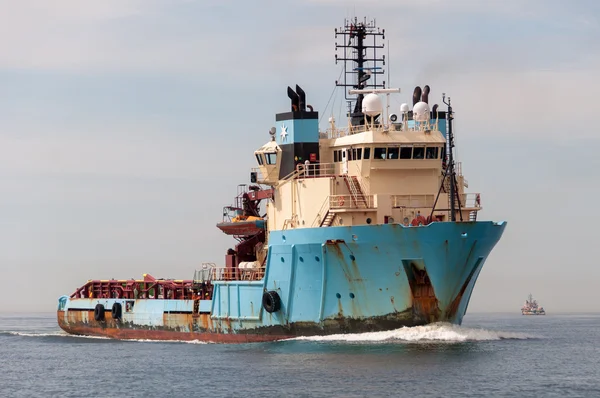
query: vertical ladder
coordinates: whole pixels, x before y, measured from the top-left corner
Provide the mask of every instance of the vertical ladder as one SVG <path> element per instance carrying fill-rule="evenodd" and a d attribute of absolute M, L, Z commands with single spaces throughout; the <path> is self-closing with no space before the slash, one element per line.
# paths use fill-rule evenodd
<path fill-rule="evenodd" d="M 450 189 L 447 190 L 448 194 L 448 221 L 451 221 L 452 219 L 452 201 L 455 199 L 453 198 L 452 198 L 450 193 Z"/>

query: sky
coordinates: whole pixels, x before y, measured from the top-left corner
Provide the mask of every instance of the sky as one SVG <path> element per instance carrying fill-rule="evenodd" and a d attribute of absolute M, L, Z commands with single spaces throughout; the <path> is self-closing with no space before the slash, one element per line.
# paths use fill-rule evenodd
<path fill-rule="evenodd" d="M 431 85 L 430 99 L 441 104 L 441 92 L 451 96 L 456 118 L 457 149 L 471 192 L 480 192 L 484 208 L 478 219 L 507 220 L 505 234 L 487 260 L 471 298 L 469 312 L 517 312 L 530 291 L 549 312 L 600 311 L 599 214 L 593 204 L 600 195 L 600 141 L 596 118 L 600 80 L 600 1 L 519 0 L 487 1 L 400 0 L 346 1 L 108 0 L 88 2 L 77 0 L 0 0 L 0 270 L 3 281 L 0 291 L 0 312 L 53 312 L 60 294 L 69 294 L 89 279 L 138 278 L 144 273 L 167 278 L 190 279 L 203 262 L 223 263 L 226 250 L 235 243 L 216 228 L 223 207 L 231 203 L 239 183 L 248 183 L 249 169 L 254 166 L 253 151 L 268 141 L 275 114 L 289 109 L 286 87 L 300 84 L 326 125 L 328 115 L 338 116 L 342 110 L 339 90 L 326 108 L 341 69 L 334 61 L 334 31 L 347 17 L 372 18 L 385 30 L 390 86 L 402 88 L 402 102 L 410 102 L 414 86 Z"/>

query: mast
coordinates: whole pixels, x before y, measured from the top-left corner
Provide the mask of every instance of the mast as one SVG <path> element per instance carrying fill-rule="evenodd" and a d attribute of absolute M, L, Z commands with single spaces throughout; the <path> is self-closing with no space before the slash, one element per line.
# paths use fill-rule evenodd
<path fill-rule="evenodd" d="M 366 17 L 362 23 L 355 17 L 353 21 L 346 19 L 343 27 L 335 30 L 335 37 L 341 36 L 342 40 L 341 44 L 336 43 L 336 49 L 343 49 L 343 54 L 340 58 L 336 52 L 335 56 L 336 64 L 340 61 L 344 61 L 344 81 L 336 81 L 336 86 L 343 87 L 350 87 L 356 90 L 368 88 L 385 88 L 385 80 L 381 84 L 377 84 L 377 76 L 385 73 L 381 66 L 377 66 L 378 62 L 385 66 L 385 55 L 378 57 L 376 51 L 384 48 L 384 44 L 377 44 L 378 39 L 385 40 L 385 29 L 376 28 L 375 21 L 366 22 Z M 352 125 L 364 125 L 365 117 L 362 111 L 362 102 L 364 94 L 360 93 L 355 96 L 345 90 L 345 98 L 348 102 L 349 107 L 348 111 Z M 373 45 L 365 44 L 369 37 L 373 37 Z M 354 102 L 354 108 L 352 111 L 352 102 Z"/>
<path fill-rule="evenodd" d="M 458 203 L 458 208 L 460 217 L 460 221 L 463 221 L 462 217 L 461 204 L 457 184 L 453 151 L 454 146 L 453 123 L 453 114 L 450 97 L 448 97 L 447 103 L 445 93 L 442 93 L 443 101 L 447 106 L 448 108 L 446 116 L 447 120 L 448 146 L 448 168 L 445 175 L 449 176 L 450 180 L 450 215 L 452 223 L 456 221 L 456 208 Z"/>

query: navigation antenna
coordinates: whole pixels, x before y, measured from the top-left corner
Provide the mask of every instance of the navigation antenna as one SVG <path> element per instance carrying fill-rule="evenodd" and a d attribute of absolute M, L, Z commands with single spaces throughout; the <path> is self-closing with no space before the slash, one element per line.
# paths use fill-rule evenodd
<path fill-rule="evenodd" d="M 335 56 L 336 64 L 340 61 L 344 61 L 344 81 L 336 81 L 336 86 L 344 87 L 345 96 L 349 107 L 348 112 L 351 119 L 351 125 L 364 125 L 365 119 L 362 109 L 363 94 L 350 95 L 345 88 L 349 87 L 359 90 L 367 88 L 386 88 L 385 80 L 379 85 L 376 77 L 385 73 L 381 65 L 385 65 L 385 55 L 377 56 L 377 49 L 383 49 L 385 44 L 378 44 L 378 40 L 385 40 L 385 29 L 376 28 L 375 20 L 367 22 L 366 18 L 361 22 L 355 17 L 353 21 L 349 19 L 345 19 L 343 28 L 335 28 L 335 37 L 341 36 L 342 44 L 336 43 L 336 52 Z M 343 54 L 338 57 L 337 50 L 342 48 Z M 373 44 L 366 44 L 372 36 Z M 351 108 L 354 101 L 354 109 Z"/>
<path fill-rule="evenodd" d="M 429 219 L 432 220 L 433 216 L 440 194 L 445 187 L 446 177 L 449 181 L 449 215 L 452 222 L 456 222 L 456 208 L 457 206 L 461 223 L 463 221 L 461 201 L 457 183 L 453 150 L 455 146 L 454 142 L 453 125 L 453 114 L 450 96 L 447 102 L 445 93 L 442 93 L 443 102 L 447 105 L 446 120 L 447 118 L 447 152 L 448 160 L 441 183 L 430 214 Z"/>
<path fill-rule="evenodd" d="M 453 114 L 450 97 L 448 97 L 448 101 L 446 103 L 446 97 L 444 92 L 442 95 L 443 102 L 447 105 L 447 113 L 448 139 L 448 176 L 450 179 L 450 201 L 451 221 L 456 222 L 456 207 L 457 205 L 461 222 L 463 221 L 460 197 L 458 190 L 453 152 L 454 145 L 453 122 Z"/>

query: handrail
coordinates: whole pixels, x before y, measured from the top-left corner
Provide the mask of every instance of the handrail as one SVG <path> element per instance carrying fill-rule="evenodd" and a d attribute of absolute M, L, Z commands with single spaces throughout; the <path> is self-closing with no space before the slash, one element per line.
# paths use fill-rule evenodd
<path fill-rule="evenodd" d="M 307 163 L 309 164 L 299 165 L 302 170 L 302 174 L 301 172 L 303 178 L 308 178 L 329 177 L 337 174 L 336 171 L 336 163 Z"/>
<path fill-rule="evenodd" d="M 250 269 L 238 268 L 216 267 L 218 268 L 210 268 L 210 281 L 230 281 L 253 280 L 259 280 L 263 279 L 265 272 L 265 267 L 249 268 Z"/>
<path fill-rule="evenodd" d="M 406 208 L 428 208 L 433 207 L 435 199 L 435 195 L 431 194 L 420 194 L 416 195 L 412 194 L 407 194 L 403 195 L 391 195 L 392 207 L 395 208 L 403 207 Z"/>
<path fill-rule="evenodd" d="M 320 226 L 320 224 L 323 220 L 327 213 L 328 213 L 330 209 L 329 202 L 330 204 L 329 196 L 327 196 L 324 201 L 311 226 L 313 227 Z"/>
<path fill-rule="evenodd" d="M 466 193 L 462 195 L 462 207 L 468 209 L 476 209 L 481 210 L 481 197 L 480 193 Z"/>
<path fill-rule="evenodd" d="M 288 227 L 295 228 L 298 220 L 298 218 L 297 214 L 292 214 L 294 215 L 290 218 L 284 220 L 284 225 L 282 226 L 282 230 L 286 230 Z"/>
<path fill-rule="evenodd" d="M 438 119 L 432 120 L 427 123 L 419 123 L 410 127 L 403 125 L 401 129 L 395 130 L 400 125 L 392 125 L 386 124 L 374 126 L 370 125 L 363 125 L 328 128 L 322 133 L 326 135 L 328 139 L 332 139 L 360 133 L 368 131 L 378 132 L 395 131 L 439 131 L 438 125 L 439 121 Z"/>
<path fill-rule="evenodd" d="M 280 187 L 295 179 L 301 174 L 301 171 L 297 166 L 293 171 L 278 181 L 276 184 L 277 187 Z"/>
<path fill-rule="evenodd" d="M 360 195 L 355 201 L 352 195 L 329 195 L 329 203 L 330 209 L 334 210 L 341 209 L 374 209 L 374 195 Z"/>
<path fill-rule="evenodd" d="M 364 195 L 369 195 L 370 193 L 370 181 L 367 174 L 367 176 L 363 176 L 362 172 L 357 163 L 353 163 L 357 171 L 356 177 L 360 177 L 360 181 L 358 181 L 360 187 Z"/>

